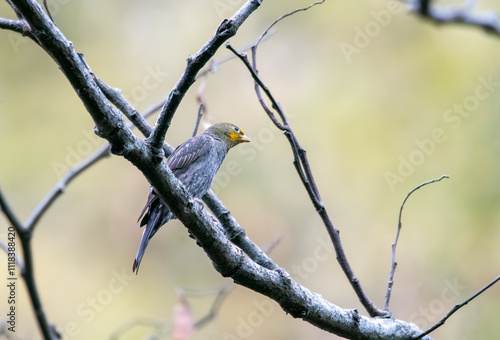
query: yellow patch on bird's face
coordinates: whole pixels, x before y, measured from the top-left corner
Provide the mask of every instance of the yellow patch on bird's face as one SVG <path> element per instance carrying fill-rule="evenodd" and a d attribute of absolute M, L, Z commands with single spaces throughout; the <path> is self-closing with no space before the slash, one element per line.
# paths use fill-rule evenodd
<path fill-rule="evenodd" d="M 240 134 L 238 132 L 234 131 L 232 131 L 229 136 L 229 139 L 234 142 L 235 141 L 239 140 L 240 138 Z M 244 133 L 241 131 L 240 129 L 241 133 Z"/>
<path fill-rule="evenodd" d="M 229 134 L 228 138 L 230 142 L 234 145 L 245 142 L 250 142 L 250 139 L 246 136 L 242 130 L 237 127 L 233 127 L 233 131 Z"/>

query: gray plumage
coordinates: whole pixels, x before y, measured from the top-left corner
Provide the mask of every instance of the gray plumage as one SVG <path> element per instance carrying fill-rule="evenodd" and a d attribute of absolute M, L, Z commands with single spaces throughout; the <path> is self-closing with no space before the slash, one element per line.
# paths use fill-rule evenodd
<path fill-rule="evenodd" d="M 240 143 L 250 141 L 238 127 L 229 123 L 216 123 L 202 133 L 188 140 L 175 149 L 166 162 L 174 174 L 183 184 L 193 197 L 202 198 L 210 188 L 217 172 L 230 148 Z M 152 187 L 146 204 L 140 216 L 141 221 L 140 226 L 146 225 L 133 266 L 133 271 L 138 272 L 139 266 L 149 241 L 161 227 L 175 216 L 164 202 L 156 196 Z"/>

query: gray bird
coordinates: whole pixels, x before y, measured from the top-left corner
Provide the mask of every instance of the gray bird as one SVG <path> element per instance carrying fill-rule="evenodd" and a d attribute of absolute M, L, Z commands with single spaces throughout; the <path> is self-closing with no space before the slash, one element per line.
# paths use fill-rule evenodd
<path fill-rule="evenodd" d="M 166 161 L 173 173 L 183 184 L 193 197 L 202 198 L 210 188 L 217 172 L 229 150 L 233 147 L 244 142 L 250 142 L 241 129 L 231 123 L 218 123 L 211 126 L 202 133 L 188 140 L 176 148 Z M 146 205 L 140 215 L 141 222 L 140 227 L 146 225 L 133 266 L 133 271 L 137 273 L 142 259 L 149 241 L 161 227 L 175 216 L 161 199 L 156 196 L 152 187 Z"/>

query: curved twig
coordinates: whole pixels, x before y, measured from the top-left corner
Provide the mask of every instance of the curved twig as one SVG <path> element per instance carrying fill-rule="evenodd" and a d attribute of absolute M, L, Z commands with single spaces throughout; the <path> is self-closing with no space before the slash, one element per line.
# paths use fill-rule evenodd
<path fill-rule="evenodd" d="M 285 136 L 290 144 L 294 158 L 293 163 L 300 178 L 316 210 L 320 216 L 334 246 L 337 255 L 337 259 L 341 267 L 358 297 L 360 301 L 371 316 L 388 316 L 388 312 L 378 309 L 364 291 L 359 280 L 355 275 L 348 261 L 343 248 L 339 234 L 339 230 L 334 226 L 322 201 L 317 187 L 306 155 L 306 151 L 301 147 L 281 107 L 268 88 L 267 88 L 258 75 L 256 67 L 256 47 L 252 48 L 253 58 L 253 67 L 249 62 L 246 54 L 237 52 L 229 43 L 226 46 L 242 61 L 249 71 L 255 82 L 255 88 L 258 99 L 267 114 L 276 127 L 283 131 Z M 264 101 L 260 92 L 261 88 L 272 103 L 273 108 L 281 119 L 279 120 L 267 106 Z"/>
<path fill-rule="evenodd" d="M 384 306 L 384 310 L 389 311 L 389 304 L 392 291 L 393 281 L 397 265 L 396 258 L 396 249 L 399 238 L 400 232 L 402 227 L 402 223 L 401 221 L 403 208 L 407 200 L 412 193 L 424 186 L 433 183 L 440 181 L 445 178 L 449 178 L 449 175 L 444 175 L 439 178 L 424 182 L 414 188 L 407 194 L 402 203 L 400 207 L 399 215 L 398 220 L 398 226 L 395 241 L 392 245 L 392 256 L 391 269 L 389 275 L 388 284 L 386 293 Z"/>

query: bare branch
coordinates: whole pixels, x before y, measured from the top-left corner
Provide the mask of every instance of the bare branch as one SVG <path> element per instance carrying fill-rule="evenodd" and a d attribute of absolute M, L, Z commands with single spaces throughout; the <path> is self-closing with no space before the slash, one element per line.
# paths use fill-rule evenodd
<path fill-rule="evenodd" d="M 202 116 L 205 111 L 205 107 L 204 103 L 200 101 L 198 110 L 197 119 L 196 121 L 194 130 L 192 135 L 193 137 L 196 136 L 197 132 L 198 131 Z"/>
<path fill-rule="evenodd" d="M 289 142 L 294 156 L 294 165 L 305 188 L 316 210 L 320 216 L 334 246 L 337 255 L 337 259 L 344 272 L 361 302 L 371 316 L 390 316 L 387 312 L 377 308 L 369 298 L 351 268 L 344 251 L 339 234 L 339 230 L 334 226 L 325 208 L 320 196 L 306 155 L 306 151 L 301 147 L 287 120 L 286 116 L 281 107 L 272 94 L 259 77 L 255 65 L 255 53 L 254 56 L 254 67 L 251 66 L 245 54 L 239 53 L 228 43 L 227 46 L 244 64 L 250 72 L 256 84 L 255 88 L 259 101 L 273 123 L 282 131 Z M 278 114 L 282 122 L 279 122 L 272 111 L 266 105 L 260 93 L 259 88 L 261 88 L 272 103 L 273 108 Z"/>
<path fill-rule="evenodd" d="M 412 5 L 412 11 L 429 20 L 437 24 L 460 24 L 479 28 L 496 35 L 500 35 L 500 22 L 498 16 L 498 14 L 492 11 L 474 14 L 473 12 L 474 6 L 465 5 L 465 7 L 460 9 L 452 8 L 441 6 L 432 6 L 432 0 L 412 0 L 408 2 Z M 473 1 L 469 3 L 475 4 L 475 2 Z"/>
<path fill-rule="evenodd" d="M 204 201 L 217 219 L 219 220 L 223 227 L 226 235 L 230 241 L 241 249 L 256 263 L 261 266 L 270 270 L 278 270 L 279 266 L 262 250 L 251 240 L 247 236 L 245 231 L 238 223 L 231 214 L 230 212 L 214 193 L 211 189 L 203 198 Z"/>
<path fill-rule="evenodd" d="M 46 0 L 43 0 L 43 4 L 46 11 L 51 21 L 55 24 L 55 23 L 48 7 L 47 2 Z"/>
<path fill-rule="evenodd" d="M 59 338 L 58 334 L 52 325 L 50 325 L 47 319 L 38 293 L 37 286 L 35 281 L 33 264 L 31 242 L 32 230 L 22 225 L 17 218 L 7 202 L 1 191 L 0 192 L 0 205 L 9 222 L 14 226 L 21 242 L 23 253 L 24 264 L 20 265 L 22 263 L 17 260 L 21 274 L 25 281 L 33 308 L 41 331 L 46 340 L 51 340 Z"/>
<path fill-rule="evenodd" d="M 0 18 L 0 28 L 5 29 L 11 30 L 18 33 L 23 34 L 25 34 L 25 27 L 22 21 L 20 20 L 15 20 L 3 18 Z"/>
<path fill-rule="evenodd" d="M 392 245 L 392 258 L 391 269 L 389 274 L 388 285 L 385 298 L 384 310 L 389 311 L 389 304 L 392 291 L 393 282 L 395 271 L 397 266 L 396 257 L 396 249 L 401 229 L 402 225 L 401 218 L 402 220 L 402 214 L 403 208 L 407 200 L 412 193 L 424 186 L 430 184 L 440 181 L 445 178 L 449 178 L 449 175 L 444 175 L 436 179 L 435 179 L 421 183 L 421 184 L 414 188 L 407 194 L 400 207 L 399 215 L 398 220 L 398 226 L 395 241 Z"/>
<path fill-rule="evenodd" d="M 173 117 L 182 99 L 189 88 L 195 82 L 197 74 L 212 57 L 218 49 L 226 40 L 235 35 L 237 31 L 242 24 L 260 5 L 263 0 L 249 0 L 229 19 L 225 19 L 220 25 L 210 40 L 193 56 L 188 57 L 187 66 L 178 82 L 171 91 L 161 111 L 156 123 L 153 133 L 148 140 L 154 155 L 158 152 L 162 144 Z"/>
<path fill-rule="evenodd" d="M 32 231 L 42 216 L 51 206 L 54 202 L 65 190 L 68 184 L 81 173 L 96 162 L 101 159 L 110 155 L 109 144 L 104 144 L 90 156 L 76 166 L 71 168 L 41 201 L 33 211 L 25 223 L 26 227 Z"/>
<path fill-rule="evenodd" d="M 220 65 L 231 60 L 238 58 L 232 53 L 230 53 L 225 56 L 218 59 L 212 58 L 208 66 L 206 66 L 201 70 L 199 72 L 196 77 L 197 80 L 203 77 L 205 77 L 210 73 L 216 72 Z M 254 47 L 257 42 L 257 39 L 249 44 L 241 48 L 240 51 L 244 52 L 245 51 L 250 50 Z M 269 31 L 268 34 L 261 40 L 263 41 L 267 40 L 272 35 L 273 31 Z"/>
<path fill-rule="evenodd" d="M 2 191 L 0 188 L 0 207 L 2 211 L 8 220 L 11 225 L 15 227 L 16 230 L 20 230 L 24 229 L 22 224 L 18 219 L 4 196 Z"/>
<path fill-rule="evenodd" d="M 297 12 L 306 11 L 312 7 L 316 6 L 317 5 L 322 4 L 326 1 L 325 0 L 321 0 L 313 3 L 308 6 L 301 8 L 296 9 L 288 13 L 281 16 L 272 22 L 264 31 L 259 37 L 256 42 L 252 47 L 256 49 L 264 37 L 266 37 L 272 28 L 279 22 L 284 19 L 297 13 Z"/>
<path fill-rule="evenodd" d="M 211 306 L 210 310 L 207 315 L 195 322 L 194 327 L 196 329 L 200 329 L 209 323 L 213 319 L 216 317 L 225 299 L 232 290 L 237 286 L 232 282 L 230 282 L 225 285 L 218 291 L 215 299 Z"/>
<path fill-rule="evenodd" d="M 497 276 L 496 278 L 466 300 L 463 302 L 454 306 L 444 317 L 433 326 L 415 338 L 415 340 L 416 340 L 420 339 L 438 328 L 444 324 L 446 320 L 450 317 L 457 311 L 461 308 L 466 305 L 485 291 L 491 287 L 499 281 L 500 281 L 500 276 Z"/>
<path fill-rule="evenodd" d="M 146 112 L 142 115 L 126 100 L 122 93 L 121 89 L 114 88 L 110 86 L 96 76 L 94 75 L 97 84 L 103 92 L 107 99 L 121 111 L 145 137 L 149 137 L 153 129 L 146 120 L 145 118 L 156 111 L 161 107 L 161 102 L 156 105 L 155 104 L 151 110 L 146 110 Z"/>

